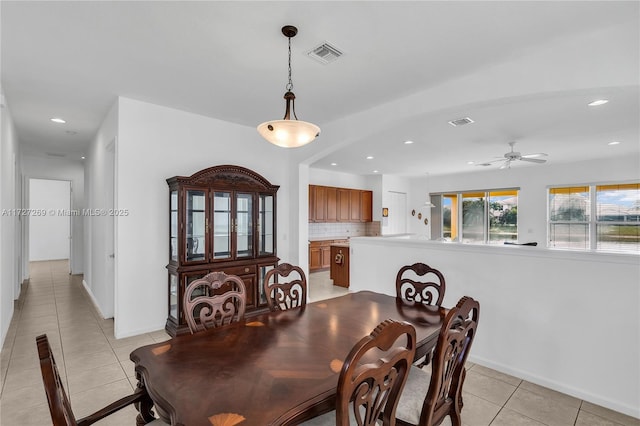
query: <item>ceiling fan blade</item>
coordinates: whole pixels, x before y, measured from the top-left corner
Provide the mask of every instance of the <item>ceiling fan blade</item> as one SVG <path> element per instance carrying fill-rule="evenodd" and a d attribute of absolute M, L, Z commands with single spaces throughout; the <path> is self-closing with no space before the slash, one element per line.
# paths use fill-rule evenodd
<path fill-rule="evenodd" d="M 536 163 L 545 163 L 547 160 L 544 159 L 532 158 L 521 157 L 521 161 L 531 162 Z"/>
<path fill-rule="evenodd" d="M 500 170 L 508 168 L 510 168 L 510 166 L 511 160 L 506 160 L 499 168 Z"/>
<path fill-rule="evenodd" d="M 486 161 L 478 162 L 474 162 L 474 165 L 479 166 L 488 166 L 495 162 L 504 161 L 504 158 L 497 158 L 495 159 Z"/>
<path fill-rule="evenodd" d="M 522 155 L 521 158 L 528 158 L 545 157 L 549 155 L 545 153 L 544 153 L 534 153 L 530 154 Z"/>

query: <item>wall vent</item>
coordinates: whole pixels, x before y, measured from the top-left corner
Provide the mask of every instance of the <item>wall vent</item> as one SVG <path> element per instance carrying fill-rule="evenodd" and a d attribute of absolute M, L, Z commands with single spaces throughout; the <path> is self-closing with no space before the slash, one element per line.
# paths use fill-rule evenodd
<path fill-rule="evenodd" d="M 61 158 L 66 157 L 66 154 L 55 153 L 51 153 L 47 152 L 46 155 L 49 157 L 54 157 Z"/>
<path fill-rule="evenodd" d="M 342 51 L 334 46 L 331 45 L 327 42 L 325 42 L 308 52 L 307 51 L 307 55 L 317 61 L 323 64 L 328 64 L 334 61 L 344 54 Z"/>
<path fill-rule="evenodd" d="M 465 118 L 461 118 L 450 121 L 448 123 L 455 127 L 458 126 L 466 125 L 467 124 L 474 123 L 474 121 L 468 117 L 463 117 Z"/>

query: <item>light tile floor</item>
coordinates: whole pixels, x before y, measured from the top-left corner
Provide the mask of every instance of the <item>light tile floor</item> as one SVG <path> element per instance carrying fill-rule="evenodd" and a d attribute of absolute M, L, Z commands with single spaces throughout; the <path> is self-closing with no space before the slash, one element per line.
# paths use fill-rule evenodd
<path fill-rule="evenodd" d="M 35 337 L 43 333 L 47 333 L 76 416 L 82 417 L 133 391 L 135 384 L 133 365 L 129 359 L 129 352 L 140 346 L 168 339 L 163 330 L 125 339 L 114 339 L 113 334 L 113 321 L 100 319 L 82 285 L 82 276 L 68 276 L 68 265 L 66 261 L 32 262 L 30 283 L 23 288 L 23 293 L 17 305 L 1 355 L 0 426 L 39 426 L 51 424 L 38 362 Z M 465 385 L 465 403 L 462 420 L 466 426 L 570 425 L 591 426 L 640 425 L 638 420 L 474 364 L 468 371 Z M 312 301 L 343 295 L 347 290 L 332 285 L 327 272 L 313 273 L 309 278 L 309 294 Z M 135 424 L 136 411 L 132 406 L 96 424 L 118 426 Z"/>

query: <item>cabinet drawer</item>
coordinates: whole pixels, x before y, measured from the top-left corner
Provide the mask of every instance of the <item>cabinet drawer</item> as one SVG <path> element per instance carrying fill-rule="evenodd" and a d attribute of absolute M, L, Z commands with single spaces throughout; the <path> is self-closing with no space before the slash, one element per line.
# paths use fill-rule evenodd
<path fill-rule="evenodd" d="M 217 269 L 213 269 L 216 271 L 222 271 L 228 275 L 238 275 L 238 276 L 250 274 L 254 274 L 258 271 L 256 265 L 247 265 L 243 266 L 224 267 Z"/>

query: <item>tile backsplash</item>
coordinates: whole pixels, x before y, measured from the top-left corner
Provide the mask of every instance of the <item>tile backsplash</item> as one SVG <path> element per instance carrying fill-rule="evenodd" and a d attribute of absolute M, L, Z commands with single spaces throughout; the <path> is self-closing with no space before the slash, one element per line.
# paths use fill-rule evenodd
<path fill-rule="evenodd" d="M 325 237 L 347 237 L 370 236 L 376 236 L 380 235 L 380 221 L 373 221 L 375 222 L 359 223 L 309 223 L 309 237 L 312 238 Z"/>

